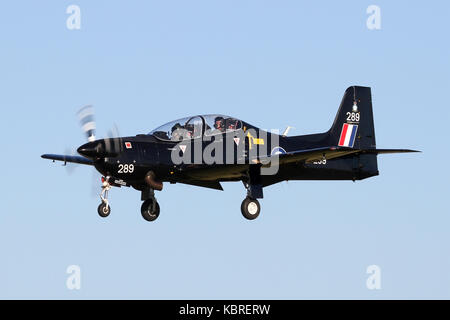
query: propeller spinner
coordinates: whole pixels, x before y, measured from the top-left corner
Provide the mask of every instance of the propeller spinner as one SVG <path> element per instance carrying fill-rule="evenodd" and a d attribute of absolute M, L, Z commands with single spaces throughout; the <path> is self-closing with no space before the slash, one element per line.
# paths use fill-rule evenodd
<path fill-rule="evenodd" d="M 92 105 L 86 105 L 77 112 L 79 120 L 82 129 L 86 135 L 88 142 L 77 149 L 77 152 L 81 155 L 88 158 L 100 158 L 116 156 L 120 152 L 121 144 L 121 140 L 119 136 L 118 126 L 114 125 L 113 129 L 109 131 L 107 137 L 104 139 L 96 140 L 95 134 L 96 126 L 94 113 L 94 109 Z"/>

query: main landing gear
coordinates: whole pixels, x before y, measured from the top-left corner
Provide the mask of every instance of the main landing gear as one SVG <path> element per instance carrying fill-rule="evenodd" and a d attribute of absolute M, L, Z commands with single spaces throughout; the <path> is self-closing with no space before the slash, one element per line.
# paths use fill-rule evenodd
<path fill-rule="evenodd" d="M 98 213 L 102 218 L 108 217 L 111 211 L 111 208 L 108 201 L 108 193 L 111 188 L 111 186 L 109 182 L 109 177 L 104 178 L 103 176 L 102 179 L 102 190 L 100 195 L 101 201 L 102 201 L 98 207 Z"/>
<path fill-rule="evenodd" d="M 241 205 L 241 211 L 244 217 L 249 220 L 253 220 L 257 218 L 259 216 L 260 210 L 260 205 L 259 201 L 250 197 L 246 197 L 243 201 Z"/>
<path fill-rule="evenodd" d="M 160 213 L 160 208 L 158 203 L 154 195 L 154 190 L 150 188 L 148 188 L 142 191 L 141 199 L 145 202 L 142 203 L 141 210 L 141 214 L 144 219 L 148 221 L 153 221 L 157 219 Z"/>
<path fill-rule="evenodd" d="M 258 183 L 259 184 L 252 184 L 248 181 L 244 181 L 244 185 L 247 190 L 247 197 L 243 201 L 241 205 L 241 210 L 242 214 L 246 219 L 250 220 L 254 220 L 259 216 L 261 208 L 258 198 L 263 198 L 263 194 L 262 185 Z"/>

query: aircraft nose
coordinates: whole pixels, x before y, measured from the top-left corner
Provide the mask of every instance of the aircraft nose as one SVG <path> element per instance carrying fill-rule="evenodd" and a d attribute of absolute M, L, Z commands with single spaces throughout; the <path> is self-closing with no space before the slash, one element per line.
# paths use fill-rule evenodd
<path fill-rule="evenodd" d="M 89 142 L 81 146 L 77 149 L 77 152 L 81 155 L 90 158 L 100 157 L 103 152 L 103 149 L 101 143 L 97 141 L 93 141 L 95 142 Z"/>

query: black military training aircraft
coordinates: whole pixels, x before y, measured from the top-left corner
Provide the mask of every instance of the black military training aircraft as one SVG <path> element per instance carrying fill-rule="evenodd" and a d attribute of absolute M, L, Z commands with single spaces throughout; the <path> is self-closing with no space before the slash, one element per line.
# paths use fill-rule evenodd
<path fill-rule="evenodd" d="M 270 133 L 241 120 L 232 117 L 220 115 L 199 115 L 177 120 L 164 125 L 146 134 L 140 134 L 135 136 L 101 139 L 95 140 L 95 124 L 91 107 L 82 108 L 79 113 L 83 128 L 87 134 L 88 142 L 77 149 L 80 156 L 45 154 L 41 158 L 94 166 L 102 175 L 101 203 L 98 208 L 98 212 L 101 217 L 107 217 L 111 210 L 107 197 L 111 187 L 131 186 L 141 192 L 141 214 L 147 221 L 154 221 L 159 215 L 160 209 L 154 194 L 155 190 L 162 191 L 164 182 L 181 183 L 220 190 L 222 190 L 221 181 L 242 181 L 247 190 L 247 197 L 242 201 L 241 209 L 243 216 L 250 220 L 254 219 L 260 214 L 260 205 L 257 199 L 263 198 L 263 187 L 287 180 L 360 180 L 378 175 L 377 154 L 418 152 L 414 150 L 402 149 L 376 149 L 371 96 L 370 87 L 351 86 L 346 90 L 333 124 L 327 132 L 322 133 L 288 137 L 286 132 L 282 134 Z"/>

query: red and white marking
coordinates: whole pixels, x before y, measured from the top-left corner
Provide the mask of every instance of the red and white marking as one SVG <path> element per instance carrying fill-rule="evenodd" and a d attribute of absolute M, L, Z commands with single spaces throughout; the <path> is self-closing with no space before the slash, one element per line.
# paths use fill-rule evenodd
<path fill-rule="evenodd" d="M 358 127 L 358 125 L 344 123 L 342 128 L 341 135 L 339 141 L 338 146 L 350 147 L 351 148 L 353 147 Z"/>

